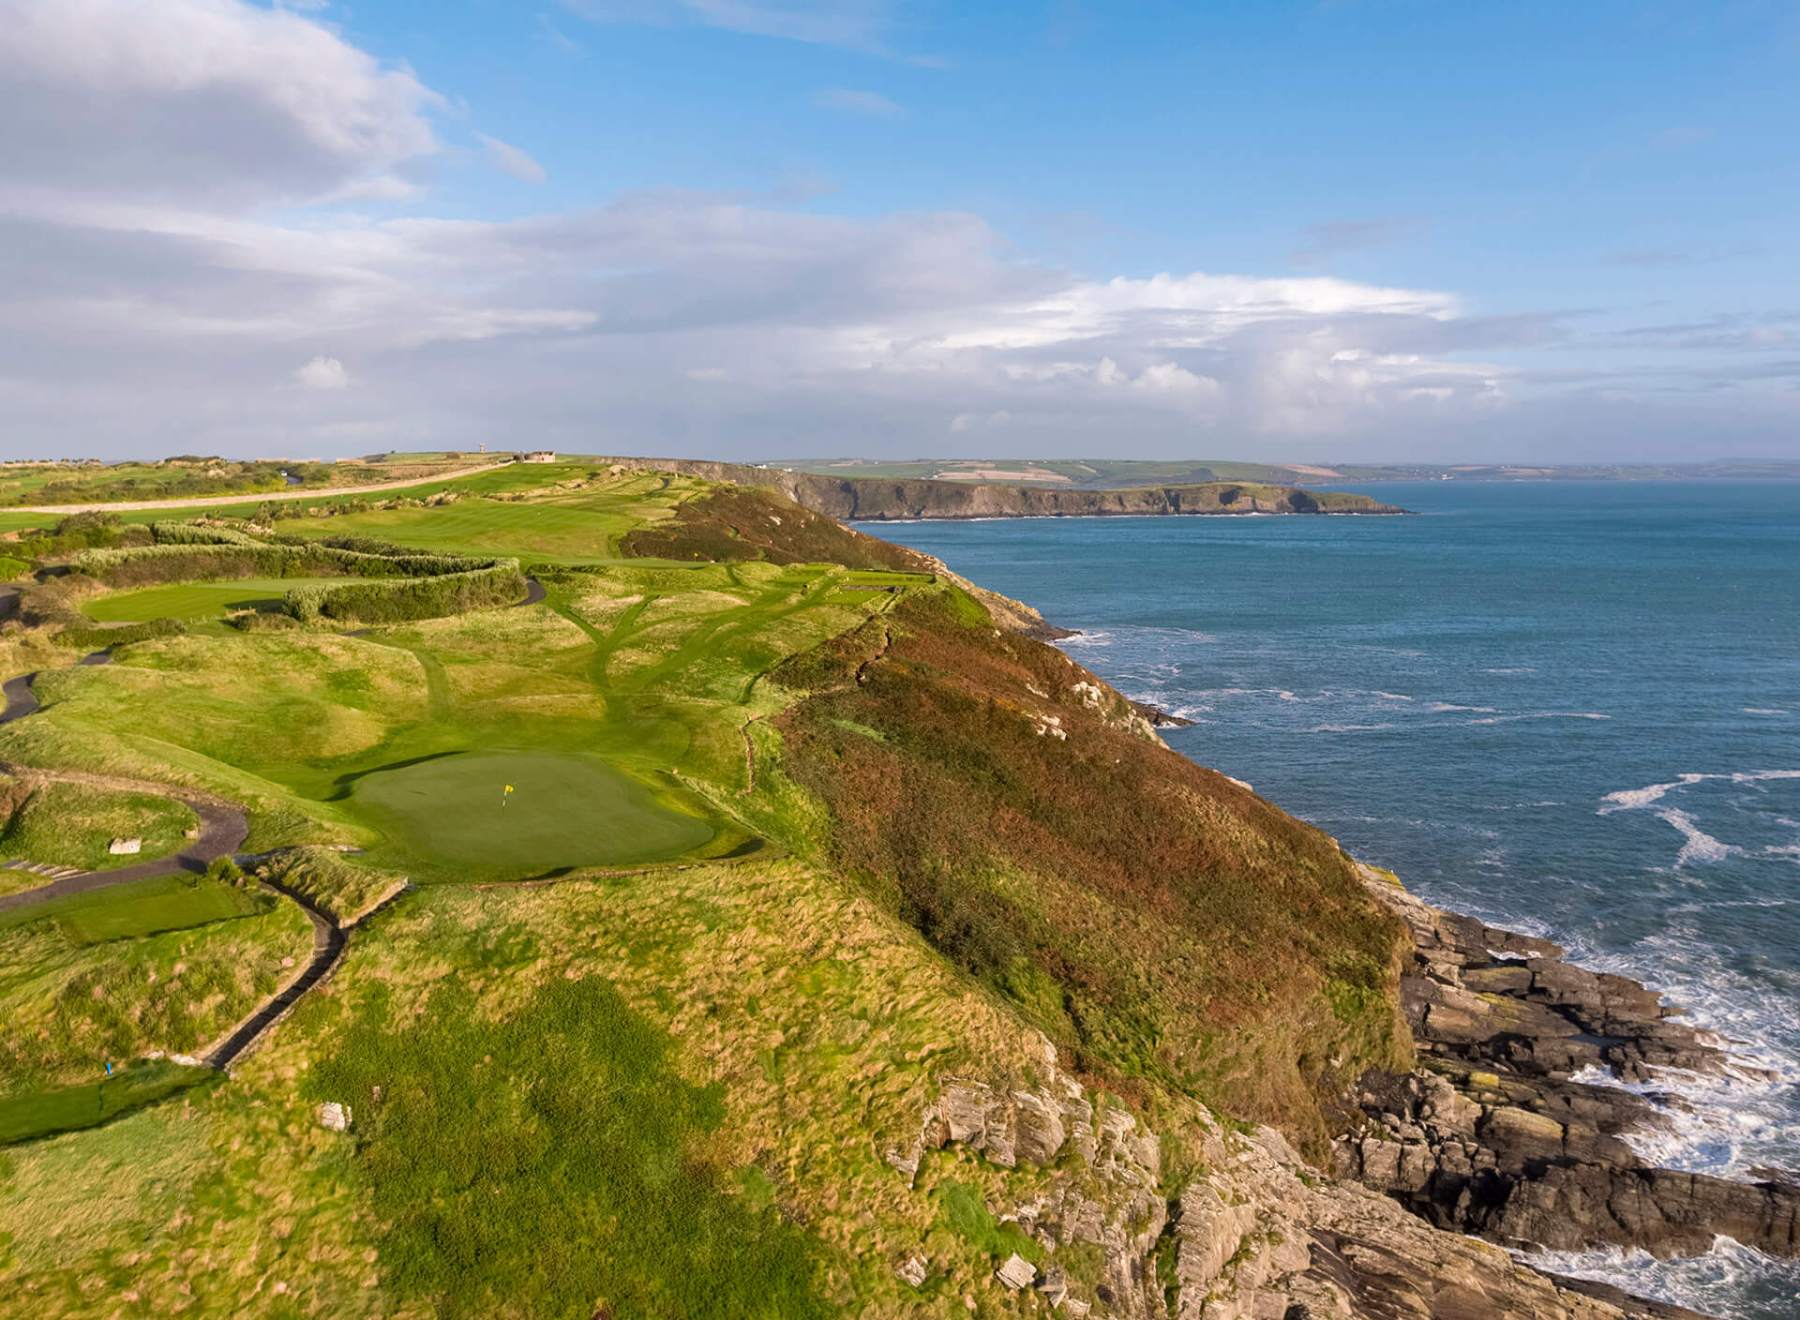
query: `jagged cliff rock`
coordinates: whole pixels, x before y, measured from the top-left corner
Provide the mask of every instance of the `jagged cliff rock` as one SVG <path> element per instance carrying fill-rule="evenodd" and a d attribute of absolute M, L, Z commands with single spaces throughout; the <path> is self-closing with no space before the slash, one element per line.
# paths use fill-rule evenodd
<path fill-rule="evenodd" d="M 1326 1317 L 1503 1317 L 1575 1320 L 1684 1316 L 1690 1313 L 1550 1278 L 1475 1239 L 1434 1229 L 1390 1200 L 1362 1187 L 1318 1177 L 1273 1129 L 1226 1130 L 1196 1110 L 1179 1133 L 1191 1173 L 1167 1168 L 1162 1139 L 1119 1101 L 1089 1091 L 1058 1066 L 1055 1049 L 1045 1040 L 1043 1081 L 1028 1087 L 964 1077 L 946 1077 L 908 1145 L 886 1150 L 885 1159 L 911 1184 L 929 1152 L 960 1146 L 1005 1169 L 1036 1166 L 1048 1175 L 1037 1192 L 1019 1203 L 991 1205 L 992 1214 L 1029 1234 L 1044 1249 L 1040 1267 L 1011 1257 L 1006 1286 L 1032 1286 L 1060 1313 L 1188 1320 L 1322 1320 Z M 1102 1261 L 1098 1276 L 1061 1263 L 1095 1251 Z M 903 1263 L 909 1277 L 929 1278 L 931 1263 L 918 1256 Z"/>
<path fill-rule="evenodd" d="M 1359 1089 L 1364 1125 L 1337 1143 L 1337 1171 L 1386 1192 L 1438 1225 L 1481 1234 L 1508 1245 L 1571 1249 L 1601 1244 L 1640 1248 L 1662 1256 L 1704 1253 L 1719 1233 L 1773 1255 L 1800 1253 L 1800 1179 L 1782 1173 L 1754 1183 L 1648 1167 L 1622 1137 L 1668 1123 L 1668 1112 L 1652 1100 L 1619 1088 L 1574 1080 L 1583 1070 L 1600 1069 L 1622 1080 L 1651 1081 L 1665 1067 L 1716 1076 L 1740 1069 L 1712 1037 L 1679 1022 L 1655 993 L 1624 977 L 1593 973 L 1564 961 L 1559 946 L 1429 907 L 1370 870 L 1369 888 L 1406 921 L 1415 949 L 1401 983 L 1402 1003 L 1426 1066 L 1412 1075 L 1370 1074 Z"/>
<path fill-rule="evenodd" d="M 1091 490 L 972 482 L 839 477 L 711 461 L 650 458 L 610 458 L 602 460 L 625 468 L 675 472 L 716 481 L 773 489 L 805 508 L 843 520 L 955 519 L 1030 516 L 1120 516 L 1273 514 L 1397 514 L 1405 511 L 1360 495 L 1245 482 L 1218 482 L 1108 490 Z"/>

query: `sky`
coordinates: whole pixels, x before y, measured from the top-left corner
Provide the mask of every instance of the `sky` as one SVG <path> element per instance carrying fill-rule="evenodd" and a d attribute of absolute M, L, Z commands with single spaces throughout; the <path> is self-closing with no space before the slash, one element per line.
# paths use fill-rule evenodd
<path fill-rule="evenodd" d="M 1800 4 L 1762 0 L 1475 4 L 1398 0 L 1095 3 L 1049 0 L 0 0 L 0 457 L 335 456 L 414 448 L 520 448 L 732 458 L 992 456 L 1195 457 L 1283 461 L 1576 462 L 1800 456 Z"/>

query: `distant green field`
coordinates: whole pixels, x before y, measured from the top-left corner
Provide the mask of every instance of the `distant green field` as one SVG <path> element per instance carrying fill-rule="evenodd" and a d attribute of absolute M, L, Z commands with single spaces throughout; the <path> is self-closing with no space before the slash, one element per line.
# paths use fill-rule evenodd
<path fill-rule="evenodd" d="M 0 1146 L 58 1133 L 96 1126 L 128 1111 L 147 1105 L 175 1092 L 219 1076 L 212 1068 L 184 1066 L 165 1060 L 151 1060 L 116 1069 L 112 1075 L 84 1084 L 37 1091 L 0 1099 Z"/>
<path fill-rule="evenodd" d="M 288 591 L 307 586 L 343 584 L 344 578 L 295 578 L 257 578 L 220 582 L 189 582 L 116 593 L 87 602 L 82 609 L 90 618 L 103 623 L 136 622 L 159 618 L 187 619 L 217 617 L 237 609 L 271 609 L 279 604 Z"/>
<path fill-rule="evenodd" d="M 370 774 L 356 780 L 353 803 L 410 853 L 461 874 L 503 872 L 515 876 L 564 867 L 639 862 L 669 857 L 706 843 L 715 832 L 707 823 L 662 806 L 647 789 L 598 760 L 578 755 L 522 751 L 456 754 Z"/>
<path fill-rule="evenodd" d="M 114 887 L 57 898 L 0 913 L 0 931 L 46 919 L 54 919 L 72 943 L 85 945 L 146 936 L 255 914 L 267 910 L 268 903 L 256 895 L 199 875 L 179 874 L 120 884 Z"/>

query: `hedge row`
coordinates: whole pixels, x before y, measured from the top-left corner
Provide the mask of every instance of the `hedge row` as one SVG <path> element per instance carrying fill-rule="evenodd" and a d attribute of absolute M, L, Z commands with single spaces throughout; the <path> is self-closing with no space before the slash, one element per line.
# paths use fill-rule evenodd
<path fill-rule="evenodd" d="M 187 580 L 222 580 L 251 577 L 334 576 L 377 577 L 430 577 L 491 567 L 492 559 L 430 554 L 387 556 L 311 544 L 269 544 L 246 539 L 242 542 L 175 544 L 85 550 L 70 559 L 69 568 L 115 586 L 139 586 Z"/>
<path fill-rule="evenodd" d="M 104 649 L 156 638 L 180 635 L 187 631 L 186 625 L 178 619 L 159 618 L 143 622 L 114 627 L 84 626 L 80 625 L 62 628 L 53 639 L 60 644 L 85 650 Z"/>
<path fill-rule="evenodd" d="M 285 612 L 302 622 L 320 617 L 378 623 L 434 618 L 512 603 L 525 593 L 526 585 L 517 560 L 507 559 L 476 569 L 428 577 L 401 578 L 384 581 L 298 588 L 287 592 L 283 606 Z"/>
<path fill-rule="evenodd" d="M 232 545 L 241 546 L 262 544 L 254 538 L 240 531 L 226 527 L 189 522 L 158 522 L 151 525 L 151 532 L 156 543 L 171 545 Z"/>

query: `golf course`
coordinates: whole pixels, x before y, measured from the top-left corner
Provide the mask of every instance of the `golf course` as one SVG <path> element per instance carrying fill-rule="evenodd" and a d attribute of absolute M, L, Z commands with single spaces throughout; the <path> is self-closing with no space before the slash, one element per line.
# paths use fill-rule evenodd
<path fill-rule="evenodd" d="M 31 1315 L 632 1316 L 1016 1315 L 1043 1309 L 996 1272 L 1037 1270 L 1076 1300 L 1148 1296 L 1177 1252 L 1164 1207 L 1224 1160 L 1222 1112 L 1273 1125 L 1312 1151 L 1325 1139 L 1321 1073 L 1400 1057 L 1389 993 L 1394 933 L 1335 844 L 1163 746 L 1141 710 L 1037 635 L 1036 614 L 773 492 L 639 463 L 576 459 L 451 471 L 422 463 L 416 484 L 144 501 L 56 516 L 17 505 L 0 516 L 14 599 L 0 645 L 0 1297 Z M 1060 1205 L 1073 1228 L 1061 1245 L 1021 1207 Z M 946 1120 L 954 1095 L 1006 1117 Z M 97 504 L 108 470 L 93 468 L 78 493 Z"/>

